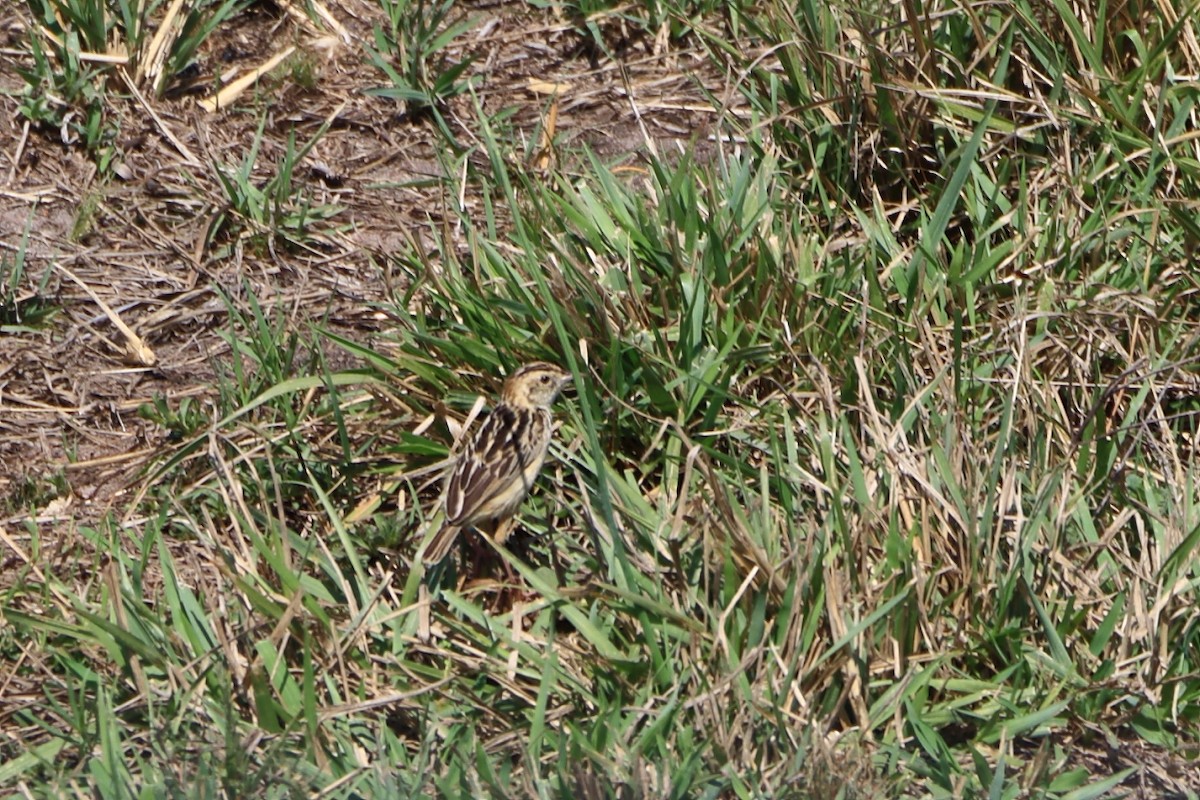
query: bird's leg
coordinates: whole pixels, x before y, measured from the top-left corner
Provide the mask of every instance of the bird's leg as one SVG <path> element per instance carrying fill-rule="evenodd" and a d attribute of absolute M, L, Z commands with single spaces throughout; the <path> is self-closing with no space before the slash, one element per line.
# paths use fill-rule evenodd
<path fill-rule="evenodd" d="M 497 545 L 504 546 L 511 534 L 515 526 L 515 517 L 510 517 L 502 521 L 497 521 L 492 538 Z M 504 572 L 504 582 L 508 585 L 516 585 L 516 576 L 508 560 L 498 553 L 500 555 L 502 567 Z"/>
<path fill-rule="evenodd" d="M 493 541 L 500 545 L 505 545 L 511 535 L 516 523 L 515 517 L 510 517 L 502 521 L 497 521 L 492 535 Z"/>
<path fill-rule="evenodd" d="M 468 556 L 467 563 L 476 577 L 478 577 L 479 571 L 479 565 L 486 563 L 485 558 L 488 553 L 489 549 L 481 539 L 489 535 L 486 524 L 480 524 L 473 529 L 470 539 L 470 550 Z"/>

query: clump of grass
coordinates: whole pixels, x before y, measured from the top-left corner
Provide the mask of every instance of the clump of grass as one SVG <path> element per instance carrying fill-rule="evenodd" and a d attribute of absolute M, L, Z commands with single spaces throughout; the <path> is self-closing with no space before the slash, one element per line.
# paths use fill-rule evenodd
<path fill-rule="evenodd" d="M 374 48 L 367 47 L 370 63 L 388 79 L 387 85 L 369 88 L 367 94 L 402 101 L 405 114 L 415 118 L 430 114 L 447 138 L 454 139 L 442 114 L 447 101 L 470 90 L 471 80 L 464 75 L 472 63 L 469 57 L 454 59 L 448 54 L 451 44 L 474 26 L 478 20 L 470 17 L 460 17 L 453 0 L 380 0 L 387 26 L 377 24 L 374 29 Z"/>
<path fill-rule="evenodd" d="M 79 144 L 100 156 L 113 142 L 118 124 L 109 107 L 119 95 L 117 64 L 137 87 L 148 88 L 155 96 L 163 94 L 173 77 L 187 68 L 206 39 L 220 25 L 246 6 L 244 0 L 188 0 L 164 20 L 158 3 L 128 0 L 27 0 L 32 19 L 28 64 L 18 69 L 26 84 L 19 110 L 31 123 L 58 134 L 65 144 Z"/>
<path fill-rule="evenodd" d="M 47 324 L 60 309 L 45 295 L 50 278 L 50 270 L 46 270 L 36 283 L 30 282 L 27 267 L 27 251 L 33 218 L 31 214 L 13 253 L 0 253 L 0 333 L 13 334 L 38 328 Z"/>
<path fill-rule="evenodd" d="M 217 245 L 216 257 L 222 257 L 240 247 L 243 237 L 259 250 L 270 251 L 278 241 L 299 248 L 314 241 L 327 227 L 328 222 L 343 210 L 334 204 L 313 202 L 303 186 L 295 180 L 296 168 L 327 131 L 328 121 L 305 144 L 297 145 L 294 133 L 289 133 L 283 151 L 269 176 L 264 180 L 258 175 L 260 150 L 267 119 L 264 113 L 249 148 L 238 164 L 215 163 L 212 168 L 225 206 L 207 230 L 207 245 Z"/>
<path fill-rule="evenodd" d="M 81 141 L 90 150 L 98 150 L 115 136 L 115 126 L 104 114 L 104 94 L 101 69 L 87 64 L 81 57 L 81 46 L 75 34 L 64 34 L 65 38 L 58 52 L 52 55 L 43 36 L 35 35 L 30 38 L 30 66 L 18 69 L 26 85 L 19 111 L 31 122 L 48 131 L 57 132 L 64 143 L 71 144 Z"/>

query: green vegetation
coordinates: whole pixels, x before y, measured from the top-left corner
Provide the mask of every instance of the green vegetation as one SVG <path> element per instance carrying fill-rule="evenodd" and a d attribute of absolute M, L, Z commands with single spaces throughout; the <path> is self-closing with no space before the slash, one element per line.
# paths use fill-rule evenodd
<path fill-rule="evenodd" d="M 156 95 L 162 93 L 172 79 L 189 65 L 204 41 L 225 21 L 246 5 L 245 0 L 187 0 L 171 7 L 169 15 L 158 0 L 27 0 L 32 30 L 28 63 L 18 70 L 26 84 L 20 111 L 30 122 L 59 133 L 64 143 L 81 143 L 90 151 L 102 152 L 114 137 L 116 124 L 108 107 L 121 75 L 130 83 L 123 89 L 147 88 Z"/>
<path fill-rule="evenodd" d="M 1200 792 L 1200 498 L 1196 473 L 1199 319 L 1192 265 L 1200 184 L 1195 76 L 1200 70 L 1191 21 L 1136 3 L 1079 12 L 1068 3 L 869 7 L 853 3 L 621 5 L 625 33 L 699 51 L 724 90 L 694 78 L 712 126 L 681 149 L 642 139 L 638 163 L 563 146 L 549 166 L 513 119 L 524 97 L 486 104 L 487 78 L 471 55 L 441 58 L 473 26 L 454 5 L 389 2 L 361 56 L 393 85 L 359 90 L 432 110 L 438 204 L 371 278 L 381 335 L 353 335 L 330 324 L 324 299 L 278 306 L 248 283 L 223 292 L 224 344 L 203 401 L 155 399 L 140 410 L 165 439 L 131 499 L 70 533 L 71 570 L 50 569 L 36 557 L 48 533 L 30 521 L 0 596 L 0 678 L 23 693 L 0 711 L 0 786 L 36 796 L 158 797 L 999 798 L 1181 797 Z M 422 640 L 412 559 L 435 508 L 437 467 L 454 446 L 452 427 L 515 366 L 548 358 L 575 372 L 577 393 L 557 404 L 561 430 L 512 548 L 495 554 L 520 575 L 521 591 L 441 574 L 431 640 Z M 312 223 L 339 224 L 340 205 L 310 201 L 296 168 L 330 130 L 328 120 L 302 147 L 250 111 L 254 143 L 213 169 L 224 199 L 211 227 L 212 264 L 271 259 L 276 241 L 309 248 Z M 570 24 L 609 57 L 618 51 L 592 5 Z M 264 175 L 259 146 L 271 135 L 279 166 Z M 247 231 L 267 246 L 246 256 L 230 243 Z"/>
<path fill-rule="evenodd" d="M 255 173 L 266 124 L 265 115 L 260 120 L 249 149 L 235 168 L 222 164 L 214 165 L 212 173 L 216 178 L 224 204 L 209 228 L 209 245 L 223 244 L 220 253 L 227 254 L 234 249 L 227 241 L 243 234 L 255 244 L 273 246 L 277 240 L 296 246 L 304 246 L 313 235 L 313 228 L 336 216 L 341 210 L 332 204 L 315 203 L 293 179 L 296 167 L 323 135 L 327 126 L 322 126 L 305 146 L 297 147 L 294 132 L 288 134 L 278 162 L 265 182 Z"/>
<path fill-rule="evenodd" d="M 469 31 L 476 21 L 470 18 L 452 20 L 459 15 L 453 0 L 427 2 L 423 0 L 379 0 L 387 25 L 376 25 L 374 29 L 374 48 L 366 47 L 371 64 L 388 78 L 389 85 L 367 89 L 369 94 L 402 101 L 406 109 L 417 115 L 428 111 L 436 118 L 441 132 L 454 139 L 440 113 L 446 101 L 467 91 L 471 84 L 463 74 L 471 65 L 471 59 L 453 60 L 445 52 L 454 40 Z"/>
<path fill-rule="evenodd" d="M 58 309 L 45 295 L 50 274 L 48 269 L 35 282 L 27 274 L 27 251 L 33 218 L 31 214 L 27 221 L 20 240 L 16 244 L 12 253 L 0 253 L 0 334 L 13 334 L 32 331 L 44 325 L 54 316 Z M 31 287 L 31 291 L 23 293 L 22 288 L 28 283 Z"/>

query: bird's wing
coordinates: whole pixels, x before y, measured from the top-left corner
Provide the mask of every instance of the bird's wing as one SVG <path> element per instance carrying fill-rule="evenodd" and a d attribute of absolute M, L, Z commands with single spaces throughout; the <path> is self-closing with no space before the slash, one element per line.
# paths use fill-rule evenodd
<path fill-rule="evenodd" d="M 445 505 L 447 524 L 460 524 L 499 493 L 507 489 L 529 461 L 528 448 L 521 445 L 530 439 L 527 431 L 532 415 L 501 404 L 491 413 L 458 461 L 447 487 Z"/>

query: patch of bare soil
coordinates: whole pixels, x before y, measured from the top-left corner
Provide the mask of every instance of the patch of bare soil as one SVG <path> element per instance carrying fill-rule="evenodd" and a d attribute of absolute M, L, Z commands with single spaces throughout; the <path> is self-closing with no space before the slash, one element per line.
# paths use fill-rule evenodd
<path fill-rule="evenodd" d="M 445 143 L 428 117 L 412 118 L 398 102 L 363 93 L 385 80 L 364 53 L 382 12 L 365 0 L 347 0 L 327 6 L 336 25 L 263 2 L 220 27 L 204 44 L 192 74 L 161 99 L 135 95 L 117 75 L 110 84 L 113 170 L 101 174 L 79 143 L 63 143 L 60 131 L 32 129 L 18 111 L 29 19 L 23 3 L 0 10 L 2 105 L 0 136 L 0 255 L 11 265 L 28 230 L 20 303 L 39 297 L 61 309 L 48 325 L 0 335 L 0 496 L 30 498 L 64 474 L 70 492 L 46 491 L 43 502 L 0 504 L 0 516 L 42 515 L 51 529 L 55 519 L 92 520 L 109 508 L 123 509 L 126 487 L 164 443 L 162 430 L 138 416 L 138 408 L 155 398 L 204 397 L 212 391 L 213 363 L 226 354 L 227 296 L 252 291 L 264 305 L 281 304 L 299 324 L 316 319 L 354 338 L 370 337 L 383 324 L 371 305 L 389 298 L 387 256 L 449 219 L 440 184 Z M 474 25 L 444 53 L 452 61 L 471 57 L 476 94 L 487 113 L 506 112 L 515 157 L 534 150 L 552 109 L 559 147 L 540 156 L 554 157 L 583 143 L 608 158 L 637 159 L 639 153 L 685 148 L 709 134 L 717 117 L 701 90 L 732 98 L 727 82 L 700 54 L 662 37 L 638 36 L 620 21 L 601 22 L 607 54 L 579 33 L 570 21 L 516 2 L 461 4 Z M 246 223 L 230 227 L 230 204 L 217 177 L 217 169 L 237 170 L 258 144 L 252 182 L 265 187 L 287 151 L 290 135 L 299 146 L 315 136 L 329 126 L 292 177 L 295 188 L 310 206 L 340 208 L 323 232 L 296 246 Z M 206 114 L 197 104 L 224 79 L 252 70 L 289 45 L 298 53 L 226 110 Z M 444 111 L 460 145 L 481 163 L 471 97 L 459 96 Z M 141 357 L 123 326 L 153 355 Z"/>

